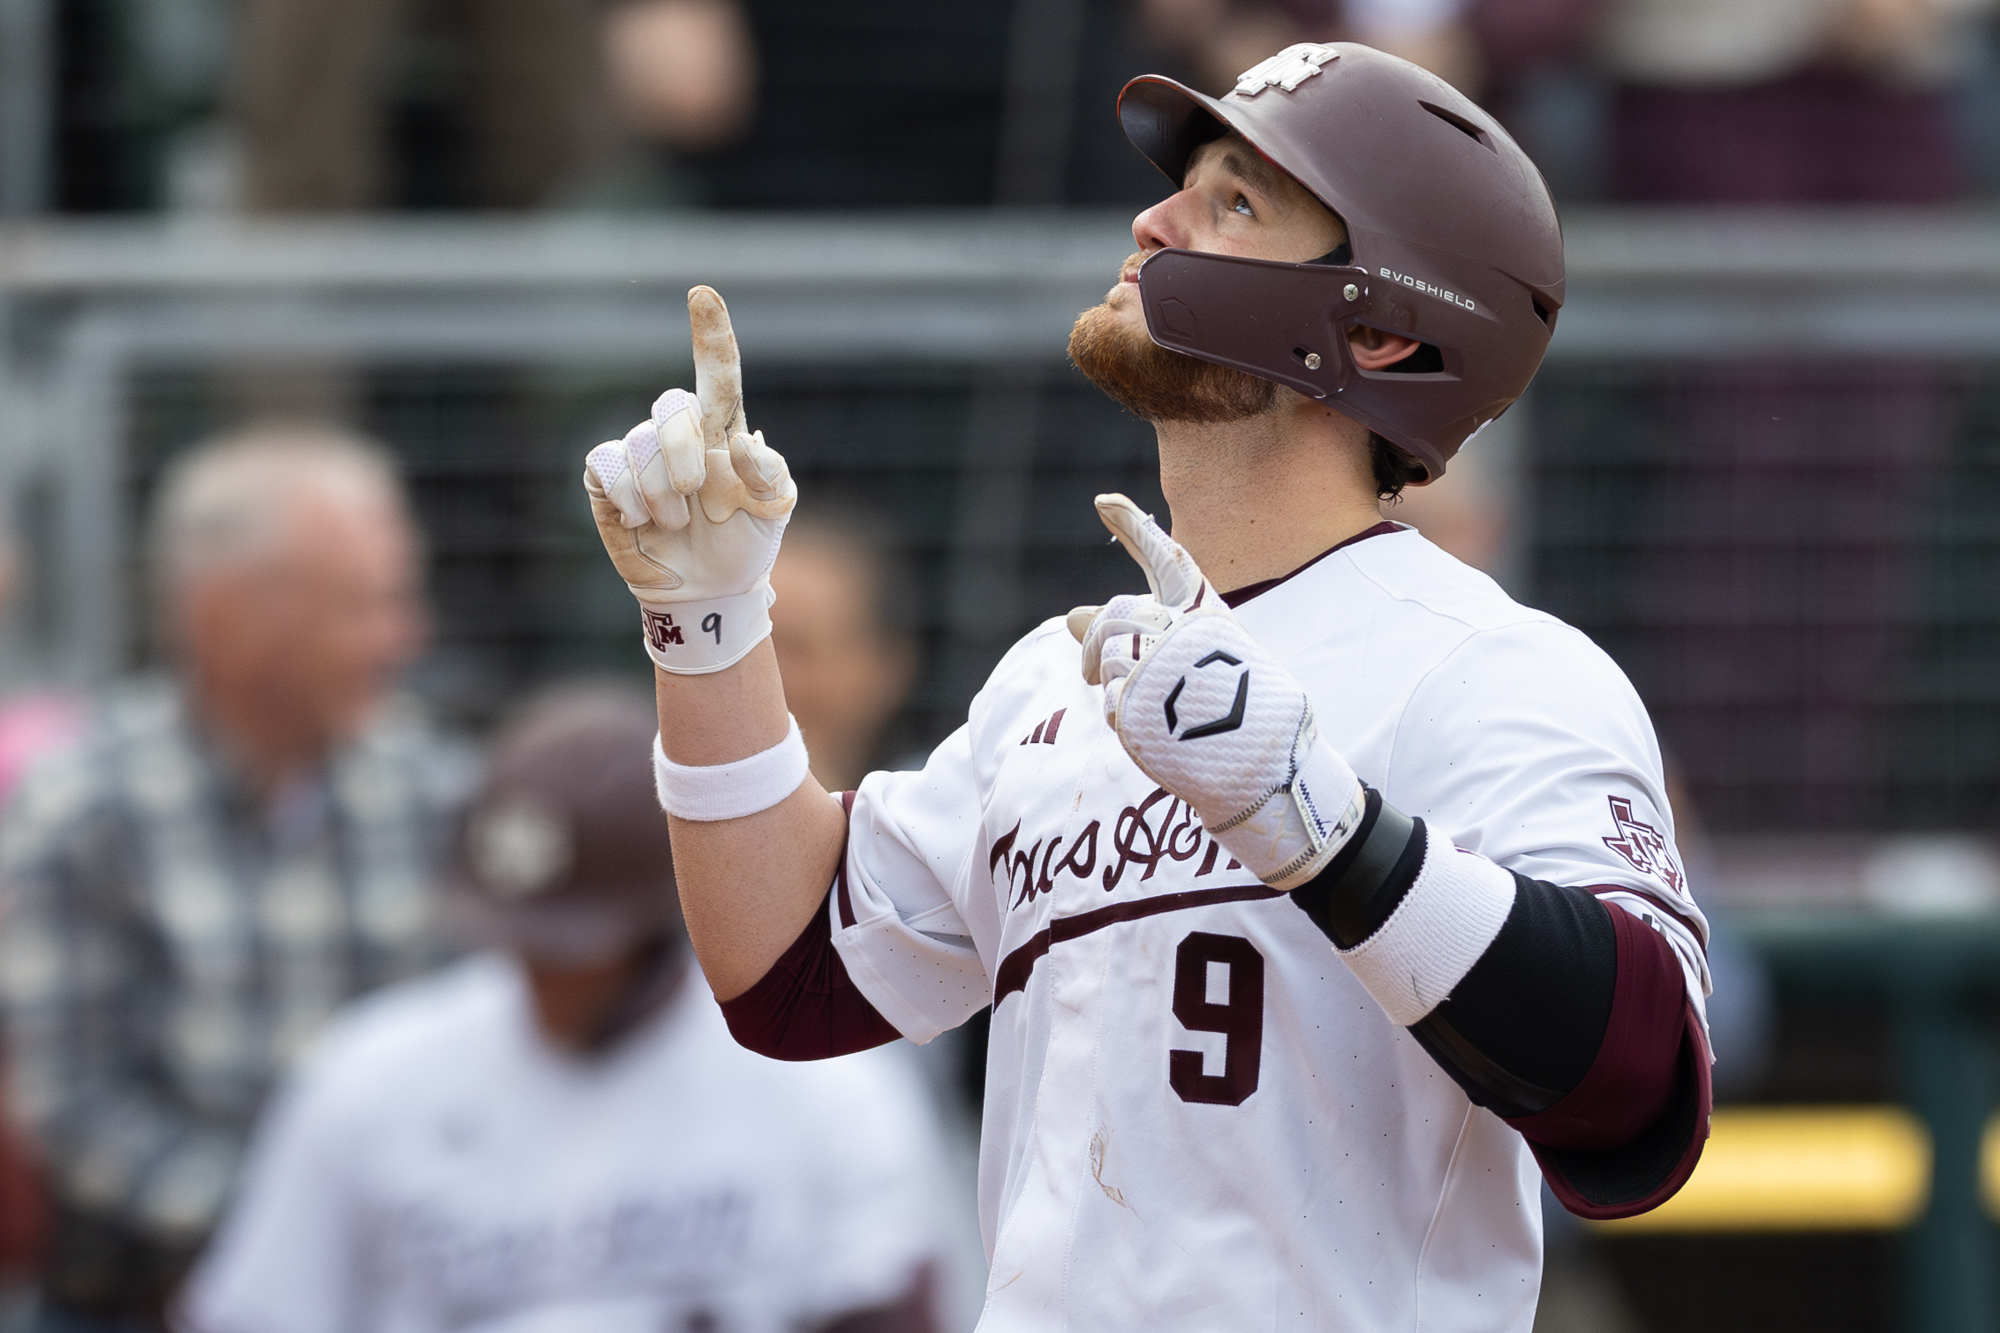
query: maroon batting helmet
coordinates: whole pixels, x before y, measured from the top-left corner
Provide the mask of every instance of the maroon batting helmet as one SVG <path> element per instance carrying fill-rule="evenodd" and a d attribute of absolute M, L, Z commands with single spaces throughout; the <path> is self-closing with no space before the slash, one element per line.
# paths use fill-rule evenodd
<path fill-rule="evenodd" d="M 1310 263 L 1282 263 L 1173 249 L 1156 252 L 1140 270 L 1139 284 L 1150 336 L 1164 347 L 1268 379 L 1327 402 L 1412 454 L 1434 480 L 1463 443 L 1510 405 L 1532 379 L 1550 339 L 1565 287 L 1561 234 L 1551 195 L 1533 163 L 1498 124 L 1446 82 L 1404 60 L 1352 43 L 1294 45 L 1247 71 L 1232 91 L 1218 100 L 1156 75 L 1136 78 L 1121 93 L 1118 112 L 1129 140 L 1179 186 L 1195 148 L 1232 130 L 1317 197 L 1347 226 L 1349 252 Z M 1358 324 L 1402 334 L 1433 347 L 1386 371 L 1364 371 L 1354 364 L 1345 333 Z"/>
<path fill-rule="evenodd" d="M 493 745 L 486 779 L 461 823 L 452 861 L 453 908 L 473 938 L 555 962 L 589 961 L 643 939 L 678 936 L 681 921 L 665 818 L 657 806 L 650 753 L 657 724 L 653 704 L 643 690 L 615 685 L 573 685 L 554 689 L 536 699 L 504 727 Z"/>

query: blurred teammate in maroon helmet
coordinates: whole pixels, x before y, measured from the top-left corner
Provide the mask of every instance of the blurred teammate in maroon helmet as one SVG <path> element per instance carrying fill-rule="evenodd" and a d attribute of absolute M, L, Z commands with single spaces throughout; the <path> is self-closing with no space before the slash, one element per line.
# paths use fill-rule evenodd
<path fill-rule="evenodd" d="M 766 637 L 770 565 L 798 492 L 781 457 L 748 427 L 728 316 L 708 288 L 691 293 L 697 391 L 664 394 L 649 421 L 590 454 L 585 479 L 607 548 L 637 598 L 659 686 L 659 777 L 695 946 L 738 1039 L 788 1059 L 829 1055 L 904 1036 L 921 1043 L 992 1007 L 980 1203 L 992 1267 L 982 1330 L 1529 1329 L 1542 1258 L 1538 1176 L 1576 1213 L 1606 1219 L 1650 1209 L 1688 1178 L 1707 1132 L 1704 925 L 1679 862 L 1652 726 L 1627 680 L 1591 642 L 1377 511 L 1380 500 L 1433 478 L 1522 393 L 1546 349 L 1564 296 L 1560 230 L 1540 175 L 1498 124 L 1436 77 L 1365 46 L 1303 44 L 1263 60 L 1218 100 L 1151 76 L 1128 85 L 1119 109 L 1128 137 L 1167 174 L 1173 191 L 1134 221 L 1137 248 L 1106 301 L 1076 322 L 1071 357 L 1104 391 L 1155 425 L 1172 536 L 1121 495 L 1098 497 L 1099 516 L 1141 567 L 1149 588 L 1048 622 L 1017 643 L 921 773 L 872 773 L 837 801 L 812 780 Z"/>
<path fill-rule="evenodd" d="M 547 696 L 504 731 L 459 843 L 455 895 L 463 924 L 496 950 L 378 997 L 346 1015 L 314 1051 L 262 1128 L 238 1202 L 186 1298 L 186 1324 L 205 1333 L 331 1333 L 549 1329 L 932 1333 L 933 1286 L 951 1191 L 925 1090 L 909 1064 L 887 1052 L 815 1066 L 781 1066 L 737 1047 L 703 995 L 681 929 L 665 823 L 656 808 L 647 758 L 654 722 L 643 694 L 586 688 Z"/>

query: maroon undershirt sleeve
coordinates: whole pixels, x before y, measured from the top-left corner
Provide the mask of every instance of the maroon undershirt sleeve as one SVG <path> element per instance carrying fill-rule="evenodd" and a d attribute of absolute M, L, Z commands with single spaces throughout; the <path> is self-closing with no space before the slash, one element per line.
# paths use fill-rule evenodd
<path fill-rule="evenodd" d="M 1554 1147 L 1600 1151 L 1619 1147 L 1636 1137 L 1668 1106 L 1676 1081 L 1687 1006 L 1682 972 L 1667 942 L 1624 909 L 1605 906 L 1616 944 L 1616 972 L 1611 1007 L 1596 1055 L 1584 1077 L 1568 1094 L 1544 1110 L 1509 1120 L 1528 1139 Z"/>
<path fill-rule="evenodd" d="M 1649 922 L 1584 890 L 1516 877 L 1516 901 L 1495 940 L 1445 1001 L 1409 1031 L 1474 1100 L 1523 1133 L 1558 1198 L 1573 1212 L 1599 1219 L 1647 1211 L 1672 1195 L 1691 1173 L 1706 1136 L 1710 1093 L 1705 1038 L 1672 947 Z M 1326 911 L 1331 925 L 1364 919 Z"/>
<path fill-rule="evenodd" d="M 799 1062 L 849 1054 L 889 1043 L 901 1035 L 855 986 L 831 937 L 831 902 L 838 895 L 844 925 L 854 923 L 847 892 L 844 855 L 831 888 L 797 939 L 756 984 L 720 1007 L 738 1044 L 768 1057 Z M 851 813 L 856 793 L 841 793 L 843 809 Z"/>
<path fill-rule="evenodd" d="M 824 901 L 796 941 L 760 980 L 746 992 L 720 1005 L 730 1029 L 740 1045 L 771 1058 L 799 1061 L 829 1058 L 887 1044 L 901 1035 L 855 987 L 832 940 L 828 906 Z"/>
<path fill-rule="evenodd" d="M 1617 939 L 1617 979 L 1603 1041 L 1586 1075 L 1569 1093 L 1543 1111 L 1507 1120 L 1525 1137 L 1557 1199 L 1573 1214 L 1600 1220 L 1640 1214 L 1669 1199 L 1692 1174 L 1706 1140 L 1712 1100 L 1710 1059 L 1703 1024 L 1686 994 L 1683 973 L 1668 943 L 1632 913 L 1606 905 Z"/>

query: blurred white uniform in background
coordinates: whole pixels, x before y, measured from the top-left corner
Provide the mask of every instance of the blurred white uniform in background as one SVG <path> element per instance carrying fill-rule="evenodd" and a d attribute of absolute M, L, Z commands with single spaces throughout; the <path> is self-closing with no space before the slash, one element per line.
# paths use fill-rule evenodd
<path fill-rule="evenodd" d="M 786 1065 L 738 1047 L 691 965 L 667 1007 L 602 1059 L 578 1060 L 539 1039 L 517 965 L 489 954 L 359 1004 L 332 1028 L 285 1091 L 259 1134 L 236 1207 L 186 1295 L 182 1323 L 200 1333 L 378 1333 L 773 1332 L 826 1326 L 844 1313 L 894 1303 L 955 1234 L 938 1184 L 950 1177 L 926 1088 L 905 1053 L 889 1047 L 833 1061 Z"/>
<path fill-rule="evenodd" d="M 345 1011 L 314 1046 L 259 1127 L 239 1192 L 214 1246 L 182 1295 L 181 1324 L 197 1333 L 943 1333 L 971 1326 L 986 1274 L 975 1236 L 970 1164 L 947 1155 L 932 1093 L 907 1045 L 813 1065 L 773 1061 L 737 1045 L 688 949 L 650 769 L 656 716 L 648 693 L 604 684 L 553 690 L 503 725 L 453 849 L 450 908 L 468 935 L 504 949 L 381 993 Z"/>

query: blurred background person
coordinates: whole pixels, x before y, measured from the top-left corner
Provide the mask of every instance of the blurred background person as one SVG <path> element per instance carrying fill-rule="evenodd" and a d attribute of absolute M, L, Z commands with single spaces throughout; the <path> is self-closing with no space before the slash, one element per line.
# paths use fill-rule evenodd
<path fill-rule="evenodd" d="M 681 155 L 710 152 L 741 135 L 753 110 L 756 64 L 748 27 L 736 0 L 244 0 L 236 9 L 221 123 L 208 137 L 207 182 L 168 184 L 168 194 L 205 211 L 293 214 L 403 209 L 527 210 L 560 207 L 676 207 L 704 203 L 705 189 L 679 166 Z M 229 389 L 245 415 L 356 416 L 367 393 L 365 373 L 334 359 L 297 356 L 239 369 Z"/>
<path fill-rule="evenodd" d="M 1938 203 L 1962 196 L 1966 186 L 1965 161 L 1953 121 L 1952 89 L 1975 71 L 1978 26 L 1995 8 L 1993 0 L 1604 0 L 1595 43 L 1600 66 L 1616 81 L 1610 125 L 1609 194 L 1631 202 Z"/>
<path fill-rule="evenodd" d="M 919 656 L 909 625 L 918 610 L 907 570 L 885 535 L 886 519 L 851 508 L 840 496 L 828 496 L 794 517 L 770 579 L 778 600 L 773 604 L 773 641 L 791 707 L 811 755 L 814 776 L 830 791 L 852 790 L 869 770 L 901 757 L 881 754 L 884 729 L 904 703 L 914 681 Z M 912 766 L 921 766 L 923 753 L 914 753 Z"/>
<path fill-rule="evenodd" d="M 46 1241 L 47 1201 L 27 1133 L 15 1122 L 4 1094 L 6 1079 L 4 1064 L 0 1064 L 0 1328 L 29 1298 Z M 86 720 L 84 704 L 73 692 L 43 687 L 23 690 L 0 699 L 0 807 L 10 798 L 29 769 L 46 756 L 64 748 L 76 739 Z M 11 528 L 0 515 L 0 614 L 13 601 L 23 582 L 25 557 Z"/>
<path fill-rule="evenodd" d="M 605 84 L 620 131 L 620 146 L 611 163 L 582 194 L 582 202 L 620 206 L 686 207 L 711 202 L 703 176 L 688 167 L 738 141 L 747 132 L 757 107 L 758 60 L 748 18 L 736 0 L 621 0 L 602 11 L 602 47 Z"/>
<path fill-rule="evenodd" d="M 439 958 L 432 884 L 464 766 L 389 694 L 425 634 L 418 543 L 395 472 L 373 444 L 328 429 L 272 426 L 217 440 L 179 459 L 164 480 L 152 522 L 152 595 L 174 673 L 114 690 L 79 743 L 34 768 L 8 811 L 0 842 L 0 987 L 16 1111 L 37 1136 L 56 1210 L 38 1327 L 75 1330 L 148 1328 L 222 1207 L 250 1126 L 277 1074 L 336 1007 L 354 994 L 425 969 Z"/>
<path fill-rule="evenodd" d="M 601 152 L 607 128 L 599 94 L 594 5 L 585 0 L 470 0 L 421 8 L 404 0 L 247 0 L 238 8 L 230 107 L 241 150 L 241 204 L 254 211 L 333 211 L 379 207 L 411 189 L 432 204 L 521 208 L 544 204 Z M 399 182 L 388 93 L 398 73 L 428 79 L 434 135 L 456 140 L 453 152 L 418 164 L 431 179 Z M 426 53 L 413 31 L 420 17 L 450 36 L 444 51 L 435 37 Z M 453 167 L 457 180 L 437 179 Z"/>
<path fill-rule="evenodd" d="M 327 1033 L 262 1127 L 240 1199 L 188 1293 L 185 1324 L 199 1333 L 339 1333 L 554 1329 L 925 1333 L 937 1327 L 930 1291 L 950 1207 L 956 1207 L 922 1081 L 892 1048 L 821 1064 L 770 1061 L 738 1047 L 701 979 L 683 932 L 649 760 L 657 721 L 649 695 L 636 689 L 567 687 L 532 703 L 496 738 L 489 775 L 465 822 L 453 879 L 464 921 L 496 950 L 360 1003 Z"/>
<path fill-rule="evenodd" d="M 1398 55 L 1433 72 L 1471 96 L 1478 97 L 1484 82 L 1484 60 L 1470 16 L 1472 0 L 1139 0 L 1148 31 L 1161 46 L 1188 61 L 1204 91 L 1219 95 L 1234 86 L 1240 74 L 1282 47 L 1296 42 L 1356 41 Z"/>
<path fill-rule="evenodd" d="M 1135 67 L 1156 63 L 1126 0 L 1049 4 L 970 0 L 946 7 L 915 0 L 371 0 L 316 6 L 300 0 L 51 0 L 50 171 L 39 192 L 58 211 L 302 212 L 389 209 L 677 208 L 864 208 L 1128 202 L 1149 197 L 1146 169 L 1101 108 Z"/>
<path fill-rule="evenodd" d="M 603 26 L 607 76 L 616 109 L 629 127 L 671 145 L 698 151 L 723 145 L 741 134 L 754 108 L 756 57 L 746 17 L 734 0 L 623 0 L 606 10 Z"/>
<path fill-rule="evenodd" d="M 549 0 L 349 0 L 332 6 L 312 0 L 245 0 L 238 18 L 230 111 L 241 150 L 241 204 L 256 212 L 339 211 L 396 206 L 528 209 L 602 194 L 623 138 L 667 152 L 711 150 L 741 135 L 753 108 L 756 60 L 747 24 L 735 0 Z M 644 203 L 682 203 L 670 179 Z"/>
<path fill-rule="evenodd" d="M 816 490 L 812 507 L 795 512 L 770 579 L 778 600 L 772 605 L 773 641 L 791 710 L 807 743 L 814 777 L 830 791 L 852 790 L 867 772 L 880 768 L 919 768 L 929 756 L 920 738 L 892 732 L 891 725 L 909 698 L 921 657 L 914 629 L 922 608 L 896 526 L 888 516 L 835 486 Z M 984 1255 L 972 1207 L 977 1177 L 979 1121 L 985 1066 L 984 1016 L 917 1048 L 901 1042 L 890 1048 L 924 1074 L 941 1117 L 947 1164 L 966 1208 L 941 1235 L 951 1259 L 942 1270 L 941 1296 L 947 1311 L 961 1311 L 968 1327 L 984 1302 Z"/>
<path fill-rule="evenodd" d="M 44 684 L 0 696 L 0 804 L 9 799 L 31 766 L 42 757 L 64 747 L 77 738 L 86 722 L 85 702 L 74 692 Z M 0 616 L 15 602 L 28 576 L 25 553 L 4 513 L 0 511 Z"/>

